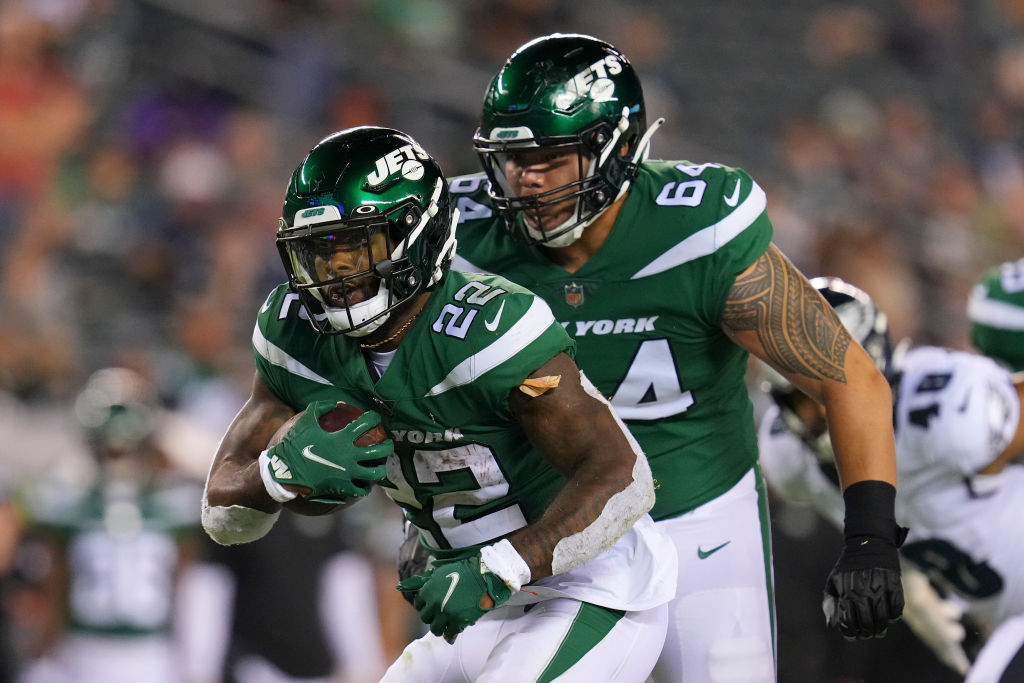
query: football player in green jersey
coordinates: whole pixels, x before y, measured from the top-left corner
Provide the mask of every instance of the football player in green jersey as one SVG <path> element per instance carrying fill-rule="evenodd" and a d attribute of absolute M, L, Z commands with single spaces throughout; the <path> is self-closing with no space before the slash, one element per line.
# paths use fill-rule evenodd
<path fill-rule="evenodd" d="M 744 171 L 721 164 L 647 160 L 649 139 L 662 120 L 647 126 L 641 83 L 626 56 L 608 43 L 588 36 L 553 34 L 526 43 L 506 61 L 487 89 L 474 143 L 486 173 L 452 179 L 450 186 L 461 216 L 458 270 L 498 273 L 544 297 L 577 346 L 577 362 L 631 429 L 649 459 L 658 488 L 652 517 L 673 538 L 680 562 L 678 594 L 670 607 L 669 635 L 655 674 L 658 681 L 774 681 L 774 613 L 769 528 L 752 410 L 744 380 L 749 353 L 754 353 L 827 407 L 846 497 L 846 544 L 825 585 L 826 619 L 850 639 L 880 636 L 901 613 L 903 603 L 897 552 L 903 533 L 892 516 L 896 481 L 890 394 L 884 378 L 802 274 L 774 247 L 764 191 Z"/>
<path fill-rule="evenodd" d="M 24 683 L 85 681 L 174 683 L 184 680 L 181 665 L 182 641 L 175 627 L 176 607 L 184 571 L 192 565 L 198 546 L 200 485 L 176 468 L 162 446 L 172 418 L 161 406 L 154 387 L 146 377 L 126 367 L 105 367 L 94 372 L 74 400 L 74 414 L 94 465 L 79 476 L 47 476 L 29 484 L 19 497 L 28 536 L 39 542 L 40 589 L 38 642 L 30 643 L 33 657 L 16 679 Z"/>
<path fill-rule="evenodd" d="M 575 365 L 573 343 L 542 299 L 501 277 L 449 272 L 457 214 L 440 168 L 410 137 L 389 128 L 361 127 L 336 133 L 319 142 L 296 168 L 289 183 L 277 241 L 289 282 L 274 289 L 260 309 L 252 338 L 256 367 L 252 395 L 222 439 L 207 481 L 202 520 L 210 536 L 223 545 L 256 540 L 272 526 L 282 507 L 317 514 L 365 495 L 377 483 L 400 506 L 433 556 L 433 567 L 400 582 L 431 632 L 411 644 L 384 676 L 387 682 L 593 680 L 644 681 L 653 666 L 664 638 L 668 603 L 675 590 L 676 556 L 647 513 L 654 501 L 653 481 L 645 458 L 621 421 Z M 367 410 L 347 427 L 327 433 L 317 419 L 341 401 Z M 390 438 L 363 446 L 359 438 L 382 421 Z M 278 443 L 269 444 L 284 422 L 303 410 Z"/>

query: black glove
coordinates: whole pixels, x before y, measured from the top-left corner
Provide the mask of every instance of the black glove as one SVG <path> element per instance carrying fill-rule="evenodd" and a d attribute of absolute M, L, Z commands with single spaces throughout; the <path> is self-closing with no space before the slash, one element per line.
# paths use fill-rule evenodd
<path fill-rule="evenodd" d="M 415 575 L 420 574 L 428 570 L 432 564 L 430 552 L 419 542 L 419 530 L 406 520 L 404 525 L 405 539 L 399 548 L 397 560 L 397 569 L 400 582 Z M 401 591 L 404 598 L 412 605 L 416 591 Z"/>
<path fill-rule="evenodd" d="M 837 626 L 844 639 L 853 640 L 884 637 L 889 624 L 896 622 L 901 616 L 904 605 L 898 550 L 909 531 L 894 521 L 895 488 L 884 481 L 862 481 L 849 486 L 844 492 L 846 511 L 844 535 L 845 545 L 826 582 L 823 607 L 828 627 Z"/>

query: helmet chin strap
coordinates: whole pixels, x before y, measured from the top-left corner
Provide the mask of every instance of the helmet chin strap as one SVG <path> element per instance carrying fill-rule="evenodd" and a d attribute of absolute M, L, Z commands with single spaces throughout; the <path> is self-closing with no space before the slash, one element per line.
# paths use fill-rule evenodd
<path fill-rule="evenodd" d="M 592 224 L 607 208 L 596 212 L 584 220 L 579 219 L 582 203 L 582 196 L 576 202 L 573 212 L 569 218 L 551 230 L 556 233 L 578 222 L 574 227 L 553 238 L 545 240 L 545 231 L 526 225 L 528 234 L 534 239 L 549 247 L 560 248 L 568 246 L 580 239 L 585 228 Z M 629 119 L 629 109 L 625 107 L 609 141 L 602 150 L 600 155 L 588 171 L 588 177 L 594 174 L 607 160 L 614 150 L 621 135 L 628 129 Z M 634 165 L 648 159 L 651 137 L 664 122 L 664 118 L 660 117 L 651 124 L 639 140 L 631 160 Z M 623 183 L 614 199 L 609 206 L 626 194 L 630 185 L 630 180 L 626 179 Z"/>
<path fill-rule="evenodd" d="M 650 141 L 653 135 L 657 130 L 665 121 L 664 117 L 660 117 L 652 123 L 638 141 L 637 147 L 631 160 L 634 165 L 646 160 L 649 154 Z M 630 186 L 631 180 L 627 179 L 622 185 L 616 197 L 616 201 L 625 194 Z"/>
<path fill-rule="evenodd" d="M 454 256 L 457 247 L 456 230 L 458 225 L 460 214 L 459 210 L 456 208 L 452 210 L 452 220 L 447 240 L 443 244 L 433 265 L 432 273 L 427 285 L 428 288 L 439 281 L 446 271 L 441 265 L 449 260 Z"/>
<path fill-rule="evenodd" d="M 346 336 L 357 338 L 365 337 L 378 329 L 387 321 L 390 316 L 390 312 L 382 315 L 371 322 L 361 327 L 351 330 L 339 330 Z M 329 322 L 337 329 L 341 328 L 338 323 L 342 323 L 344 326 L 348 326 L 348 315 L 346 309 L 325 307 L 325 311 Z"/>

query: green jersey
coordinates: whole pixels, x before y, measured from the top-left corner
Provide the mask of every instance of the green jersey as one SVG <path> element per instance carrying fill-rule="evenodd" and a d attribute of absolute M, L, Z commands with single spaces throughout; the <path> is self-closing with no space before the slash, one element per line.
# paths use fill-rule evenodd
<path fill-rule="evenodd" d="M 736 276 L 765 253 L 772 236 L 764 192 L 744 171 L 715 164 L 693 165 L 687 162 L 655 161 L 643 163 L 607 241 L 585 265 L 572 274 L 548 260 L 538 249 L 514 242 L 492 211 L 483 174 L 455 178 L 449 183 L 460 210 L 458 269 L 499 273 L 542 296 L 577 345 L 577 364 L 611 402 L 644 449 L 656 480 L 657 501 L 651 513 L 656 520 L 683 514 L 729 490 L 755 463 L 758 456 L 752 406 L 744 382 L 748 353 L 729 339 L 721 329 L 722 310 Z"/>
<path fill-rule="evenodd" d="M 382 376 L 375 375 L 354 337 L 318 334 L 305 318 L 306 311 L 286 285 L 277 287 L 262 306 L 252 340 L 259 375 L 280 399 L 299 411 L 316 399 L 337 400 L 380 412 L 396 450 L 388 460 L 386 490 L 440 557 L 448 550 L 474 547 L 502 536 L 537 519 L 565 481 L 531 445 L 509 408 L 509 396 L 531 373 L 560 352 L 574 353 L 573 344 L 544 301 L 502 277 L 451 272 L 435 290 L 402 341 Z"/>
<path fill-rule="evenodd" d="M 66 609 L 69 629 L 98 636 L 127 637 L 171 634 L 177 570 L 184 556 L 183 545 L 195 542 L 200 529 L 199 510 L 201 487 L 196 483 L 171 477 L 159 477 L 149 485 L 102 481 L 91 487 L 80 487 L 54 480 L 42 482 L 25 490 L 21 502 L 33 530 L 54 540 L 64 548 L 68 580 Z"/>

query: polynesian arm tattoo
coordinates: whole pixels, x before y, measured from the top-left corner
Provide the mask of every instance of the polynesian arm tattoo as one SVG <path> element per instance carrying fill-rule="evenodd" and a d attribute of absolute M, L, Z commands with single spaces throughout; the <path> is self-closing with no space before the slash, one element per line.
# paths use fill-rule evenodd
<path fill-rule="evenodd" d="M 740 343 L 779 369 L 818 380 L 823 379 L 846 383 L 845 360 L 851 337 L 831 307 L 792 263 L 772 244 L 765 253 L 749 268 L 737 277 L 726 301 L 722 321 L 723 328 Z M 751 332 L 756 335 L 757 344 L 748 336 Z"/>

